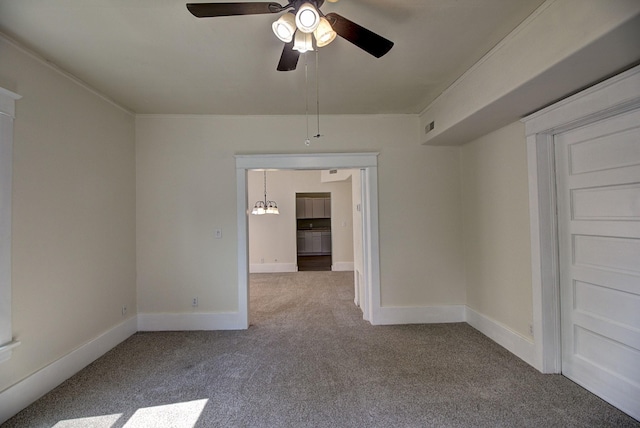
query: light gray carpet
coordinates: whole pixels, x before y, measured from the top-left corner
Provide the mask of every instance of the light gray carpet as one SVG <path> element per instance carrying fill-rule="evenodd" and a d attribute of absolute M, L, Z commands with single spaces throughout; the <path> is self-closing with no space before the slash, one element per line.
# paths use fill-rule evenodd
<path fill-rule="evenodd" d="M 354 305 L 352 272 L 301 272 L 293 274 L 259 274 L 251 276 L 251 300 L 252 326 L 246 331 L 138 333 L 4 424 L 8 427 L 96 426 L 131 427 L 193 426 L 202 427 L 587 427 L 640 426 L 639 423 L 562 376 L 541 374 L 466 324 L 372 326 L 362 320 L 361 313 Z"/>

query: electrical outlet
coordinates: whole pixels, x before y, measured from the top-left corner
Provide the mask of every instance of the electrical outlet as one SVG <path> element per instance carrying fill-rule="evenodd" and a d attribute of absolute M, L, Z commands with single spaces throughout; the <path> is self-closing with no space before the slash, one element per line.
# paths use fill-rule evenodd
<path fill-rule="evenodd" d="M 121 313 L 122 311 L 122 316 L 126 316 L 127 314 L 127 307 L 125 304 L 123 307 L 122 305 Z"/>
<path fill-rule="evenodd" d="M 529 332 L 532 337 L 533 337 L 534 332 L 533 327 L 533 325 L 531 324 L 529 324 Z"/>
<path fill-rule="evenodd" d="M 193 307 L 197 307 L 198 305 L 198 298 L 196 297 L 195 296 L 192 300 L 192 305 Z"/>
<path fill-rule="evenodd" d="M 222 237 L 222 233 L 221 229 L 215 229 L 215 238 L 217 239 L 221 239 Z"/>

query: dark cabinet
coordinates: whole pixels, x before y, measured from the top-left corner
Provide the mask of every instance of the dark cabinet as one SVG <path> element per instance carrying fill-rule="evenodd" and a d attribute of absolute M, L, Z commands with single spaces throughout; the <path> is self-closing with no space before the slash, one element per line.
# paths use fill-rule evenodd
<path fill-rule="evenodd" d="M 296 216 L 298 219 L 321 218 L 331 218 L 331 198 L 310 198 L 306 197 L 304 198 L 296 198 Z"/>
<path fill-rule="evenodd" d="M 326 255 L 331 254 L 331 231 L 297 231 L 297 253 L 300 255 Z"/>

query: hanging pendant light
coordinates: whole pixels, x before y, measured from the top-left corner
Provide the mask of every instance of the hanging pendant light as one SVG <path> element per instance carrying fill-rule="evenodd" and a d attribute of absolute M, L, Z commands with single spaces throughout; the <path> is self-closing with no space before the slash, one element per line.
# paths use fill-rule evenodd
<path fill-rule="evenodd" d="M 277 215 L 279 214 L 279 210 L 275 201 L 268 201 L 267 198 L 266 175 L 266 169 L 264 172 L 264 201 L 260 200 L 255 203 L 251 213 L 253 215 L 275 214 Z"/>

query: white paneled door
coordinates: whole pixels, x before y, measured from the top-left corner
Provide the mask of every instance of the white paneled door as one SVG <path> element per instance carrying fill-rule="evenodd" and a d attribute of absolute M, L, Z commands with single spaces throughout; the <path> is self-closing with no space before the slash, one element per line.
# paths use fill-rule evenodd
<path fill-rule="evenodd" d="M 558 203 L 558 226 L 560 250 L 560 272 L 562 343 L 562 371 L 564 375 L 640 420 L 640 111 L 636 110 L 587 125 L 555 136 Z"/>

